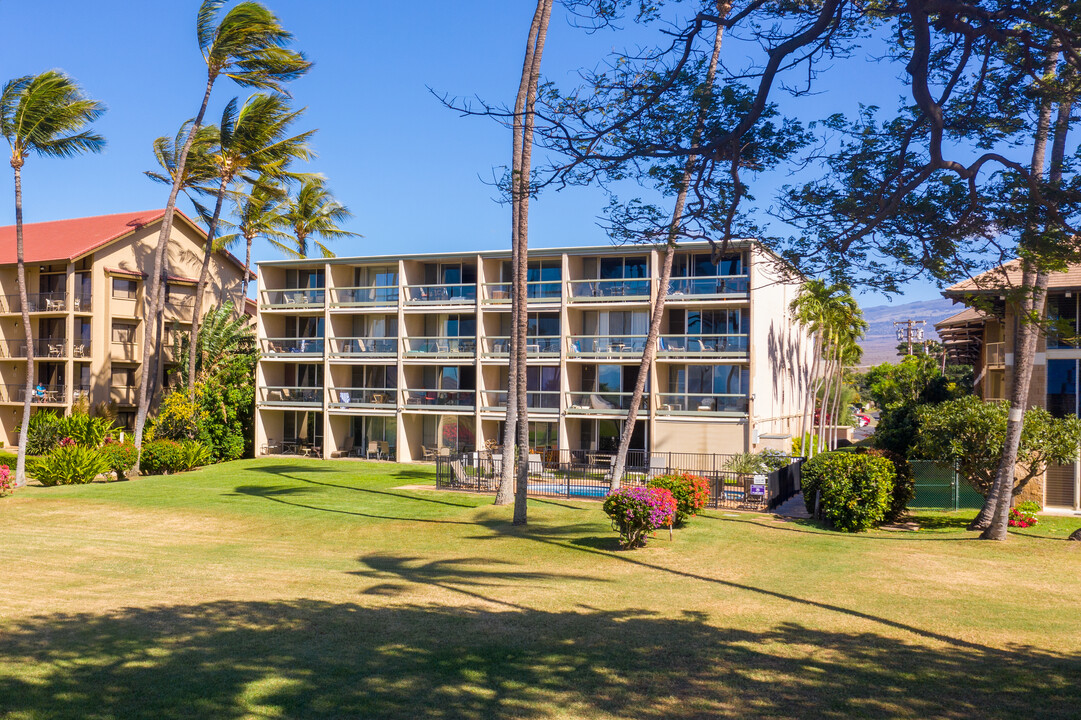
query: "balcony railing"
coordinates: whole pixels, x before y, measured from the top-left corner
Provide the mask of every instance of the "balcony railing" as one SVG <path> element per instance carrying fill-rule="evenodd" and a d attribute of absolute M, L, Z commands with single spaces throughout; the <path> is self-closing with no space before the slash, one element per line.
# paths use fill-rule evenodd
<path fill-rule="evenodd" d="M 561 338 L 557 336 L 528 336 L 526 344 L 527 357 L 559 357 Z M 490 336 L 484 338 L 482 344 L 482 356 L 496 358 L 508 357 L 510 342 L 510 338 L 506 336 Z"/>
<path fill-rule="evenodd" d="M 332 388 L 330 392 L 330 407 L 349 407 L 353 408 L 374 407 L 395 407 L 396 401 L 397 389 L 393 388 Z"/>
<path fill-rule="evenodd" d="M 68 356 L 68 345 L 65 338 L 45 338 L 33 340 L 31 346 L 34 352 L 35 359 L 62 359 Z M 13 358 L 27 358 L 27 345 L 24 339 L 0 341 L 0 357 Z"/>
<path fill-rule="evenodd" d="M 77 402 L 84 398 L 89 400 L 90 394 L 90 385 L 80 385 L 73 388 L 73 401 Z"/>
<path fill-rule="evenodd" d="M 460 337 L 442 336 L 440 337 L 405 337 L 405 357 L 473 357 L 476 352 L 476 337 Z"/>
<path fill-rule="evenodd" d="M 566 411 L 570 414 L 625 414 L 630 405 L 631 398 L 634 393 L 624 392 L 603 392 L 599 391 L 592 393 L 567 393 L 567 400 L 568 406 Z M 648 411 L 648 392 L 642 398 L 639 412 L 644 413 Z"/>
<path fill-rule="evenodd" d="M 91 342 L 88 340 L 80 340 L 74 342 L 72 346 L 72 358 L 79 359 L 89 360 L 91 357 Z"/>
<path fill-rule="evenodd" d="M 686 334 L 684 335 L 663 335 L 658 338 L 657 356 L 665 358 L 697 358 L 705 356 L 742 357 L 747 356 L 749 338 L 748 334 Z"/>
<path fill-rule="evenodd" d="M 272 309 L 299 309 L 322 308 L 325 303 L 325 290 L 321 288 L 299 288 L 297 289 L 283 289 L 263 290 L 261 294 L 261 307 Z"/>
<path fill-rule="evenodd" d="M 35 385 L 30 394 L 32 403 L 49 404 L 66 404 L 66 385 Z M 0 402 L 11 403 L 20 403 L 25 401 L 26 393 L 25 385 L 21 384 L 0 385 Z"/>
<path fill-rule="evenodd" d="M 28 312 L 34 313 L 47 312 L 65 312 L 68 308 L 66 291 L 43 293 L 28 293 L 27 298 Z M 0 312 L 7 313 L 22 313 L 20 299 L 18 294 L 0 296 Z"/>
<path fill-rule="evenodd" d="M 110 399 L 120 405 L 135 405 L 137 401 L 137 388 L 133 386 L 112 386 L 110 389 Z"/>
<path fill-rule="evenodd" d="M 455 284 L 411 285 L 405 286 L 405 304 L 414 305 L 433 304 L 437 305 L 448 304 L 473 304 L 476 299 L 476 283 L 471 283 Z"/>
<path fill-rule="evenodd" d="M 335 338 L 331 340 L 331 346 L 330 357 L 335 358 L 357 358 L 396 357 L 398 350 L 398 339 L 390 337 L 354 337 L 352 338 Z"/>
<path fill-rule="evenodd" d="M 73 308 L 75 312 L 88 313 L 92 311 L 92 296 L 88 294 L 78 294 L 73 299 Z"/>
<path fill-rule="evenodd" d="M 562 295 L 562 281 L 532 281 L 528 282 L 526 295 L 528 300 L 540 302 L 559 302 Z M 513 296 L 513 283 L 483 283 L 482 288 L 482 302 L 486 304 L 493 304 L 510 303 Z"/>
<path fill-rule="evenodd" d="M 573 357 L 603 357 L 608 358 L 641 356 L 645 347 L 646 335 L 606 335 L 604 336 L 573 336 L 567 338 L 568 346 L 568 356 Z"/>
<path fill-rule="evenodd" d="M 526 394 L 528 410 L 543 412 L 548 411 L 556 413 L 559 409 L 559 391 L 528 391 Z M 500 411 L 506 408 L 508 394 L 506 390 L 500 391 L 485 391 L 481 393 L 481 409 L 485 411 Z"/>
<path fill-rule="evenodd" d="M 748 399 L 746 395 L 732 394 L 709 394 L 678 393 L 658 395 L 657 415 L 681 415 L 720 414 L 745 415 L 748 411 Z"/>
<path fill-rule="evenodd" d="M 259 403 L 265 405 L 292 406 L 321 406 L 323 401 L 323 389 L 312 387 L 284 386 L 259 386 Z"/>
<path fill-rule="evenodd" d="M 989 367 L 1004 367 L 1005 363 L 1005 342 L 986 343 L 986 365 Z"/>
<path fill-rule="evenodd" d="M 709 276 L 672 278 L 669 283 L 668 299 L 677 300 L 690 296 L 696 299 L 746 296 L 749 291 L 749 277 L 745 275 L 733 276 Z"/>
<path fill-rule="evenodd" d="M 474 409 L 476 390 L 432 389 L 412 389 L 403 391 L 405 406 L 442 407 L 458 409 Z"/>
<path fill-rule="evenodd" d="M 265 338 L 260 340 L 263 356 L 278 357 L 284 356 L 293 357 L 322 357 L 324 349 L 324 338 Z"/>
<path fill-rule="evenodd" d="M 570 281 L 570 301 L 575 302 L 648 300 L 650 296 L 650 281 L 647 277 L 637 279 L 578 280 Z"/>
<path fill-rule="evenodd" d="M 399 290 L 397 285 L 390 286 L 363 286 L 344 288 L 331 288 L 331 307 L 382 306 L 396 306 L 399 298 Z"/>

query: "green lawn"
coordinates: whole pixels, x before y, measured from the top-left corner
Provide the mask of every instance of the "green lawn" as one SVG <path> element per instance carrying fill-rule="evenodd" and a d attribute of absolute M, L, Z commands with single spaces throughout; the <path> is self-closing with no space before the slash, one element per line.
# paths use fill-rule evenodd
<path fill-rule="evenodd" d="M 28 488 L 0 501 L 0 718 L 497 718 L 868 717 L 1077 718 L 1081 699 L 1081 544 L 1063 540 L 1081 519 L 1053 519 L 1002 544 L 981 543 L 963 529 L 966 515 L 927 515 L 924 530 L 846 536 L 762 515 L 717 511 L 698 517 L 671 542 L 664 531 L 644 550 L 620 552 L 598 502 L 532 501 L 528 527 L 511 527 L 508 508 L 493 508 L 488 497 L 397 487 L 433 482 L 429 467 L 279 459 L 237 462 L 179 476 L 68 488 Z"/>

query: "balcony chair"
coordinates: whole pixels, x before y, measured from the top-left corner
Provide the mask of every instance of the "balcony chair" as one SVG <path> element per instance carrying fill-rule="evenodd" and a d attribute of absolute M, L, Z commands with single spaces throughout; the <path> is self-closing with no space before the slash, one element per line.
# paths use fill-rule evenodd
<path fill-rule="evenodd" d="M 350 404 L 351 400 L 351 393 L 344 391 L 339 391 L 338 395 L 340 404 L 346 405 Z"/>
<path fill-rule="evenodd" d="M 331 451 L 331 457 L 333 458 L 348 457 L 352 453 L 354 445 L 354 438 L 350 434 L 345 440 L 342 446 L 336 451 Z"/>
<path fill-rule="evenodd" d="M 428 461 L 429 460 L 434 460 L 436 456 L 436 452 L 430 448 L 422 445 L 422 460 Z"/>
<path fill-rule="evenodd" d="M 379 452 L 384 459 L 390 459 L 391 454 L 390 450 L 389 441 L 378 441 L 379 445 Z"/>
<path fill-rule="evenodd" d="M 49 357 L 62 357 L 63 355 L 64 346 L 61 344 L 48 344 L 48 353 Z"/>
<path fill-rule="evenodd" d="M 374 455 L 376 460 L 380 459 L 380 448 L 377 440 L 370 440 L 367 445 L 365 457 L 370 460 Z"/>
<path fill-rule="evenodd" d="M 715 406 L 715 401 L 711 398 L 705 398 L 700 400 L 697 409 L 699 411 L 713 411 Z"/>

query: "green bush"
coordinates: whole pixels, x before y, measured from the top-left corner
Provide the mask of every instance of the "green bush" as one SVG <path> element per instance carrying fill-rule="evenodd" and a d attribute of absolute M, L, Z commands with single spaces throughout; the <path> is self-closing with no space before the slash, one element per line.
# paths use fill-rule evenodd
<path fill-rule="evenodd" d="M 133 467 L 138 457 L 138 453 L 134 445 L 130 442 L 121 443 L 108 442 L 101 449 L 101 453 L 106 457 L 111 469 L 116 475 L 116 480 L 124 480 L 128 471 Z"/>
<path fill-rule="evenodd" d="M 27 433 L 26 450 L 28 455 L 36 456 L 45 455 L 56 447 L 63 436 L 59 434 L 58 426 L 60 418 L 54 411 L 40 410 L 31 414 Z"/>
<path fill-rule="evenodd" d="M 756 453 L 767 474 L 778 470 L 792 463 L 792 459 L 788 454 L 781 450 L 771 448 L 767 448 Z"/>
<path fill-rule="evenodd" d="M 210 449 L 198 442 L 189 440 L 181 443 L 180 454 L 181 470 L 190 470 L 194 468 L 204 466 L 210 463 L 212 458 Z"/>
<path fill-rule="evenodd" d="M 191 401 L 188 396 L 186 389 L 181 388 L 174 390 L 163 399 L 157 413 L 154 426 L 155 430 L 154 435 L 155 439 L 164 440 L 191 440 L 199 437 L 200 429 L 201 411 L 197 404 Z"/>
<path fill-rule="evenodd" d="M 888 459 L 867 454 L 847 452 L 831 452 L 819 455 L 804 464 L 802 470 L 802 486 L 809 513 L 813 511 L 815 493 L 820 493 L 820 508 L 823 515 L 835 528 L 847 532 L 858 532 L 877 526 L 883 522 L 889 509 L 894 481 L 894 466 Z"/>
<path fill-rule="evenodd" d="M 140 460 L 140 471 L 145 475 L 156 475 L 181 472 L 200 466 L 208 464 L 211 459 L 210 451 L 206 446 L 196 441 L 188 440 L 182 442 L 158 439 L 148 443 L 144 443 Z"/>
<path fill-rule="evenodd" d="M 657 477 L 648 482 L 648 488 L 663 488 L 670 491 L 676 502 L 676 510 L 675 525 L 679 526 L 684 525 L 689 518 L 693 516 L 708 503 L 710 492 L 710 486 L 709 481 L 703 478 L 686 474 L 675 474 Z"/>
<path fill-rule="evenodd" d="M 31 473 L 44 486 L 83 484 L 91 482 L 99 475 L 109 472 L 110 468 L 108 460 L 100 451 L 75 444 L 58 445 L 48 454 L 32 462 Z"/>
<path fill-rule="evenodd" d="M 905 513 L 909 503 L 915 498 L 915 482 L 914 475 L 911 465 L 905 457 L 889 450 L 875 449 L 865 449 L 866 454 L 887 459 L 892 463 L 894 470 L 894 481 L 890 496 L 890 503 L 885 516 L 885 522 L 890 523 L 897 522 Z"/>
<path fill-rule="evenodd" d="M 77 411 L 66 417 L 58 417 L 56 421 L 57 432 L 60 438 L 70 438 L 83 447 L 92 448 L 100 448 L 107 438 L 111 437 L 115 429 L 114 422 L 110 419 L 102 417 L 92 417 L 86 413 Z"/>

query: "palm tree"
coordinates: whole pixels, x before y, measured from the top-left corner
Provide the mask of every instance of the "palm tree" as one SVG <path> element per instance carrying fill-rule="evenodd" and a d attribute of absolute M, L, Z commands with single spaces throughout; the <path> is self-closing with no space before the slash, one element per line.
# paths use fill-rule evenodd
<path fill-rule="evenodd" d="M 813 453 L 811 442 L 813 434 L 813 410 L 815 406 L 820 384 L 820 368 L 824 350 L 825 317 L 824 309 L 832 289 L 825 281 L 814 279 L 806 282 L 802 285 L 798 295 L 791 303 L 789 308 L 795 320 L 803 326 L 812 334 L 812 355 L 814 359 L 805 389 L 804 408 L 801 418 L 800 431 L 801 451 L 809 457 Z"/>
<path fill-rule="evenodd" d="M 274 242 L 283 242 L 288 236 L 281 229 L 289 226 L 284 214 L 283 202 L 287 196 L 286 190 L 273 178 L 264 175 L 251 184 L 247 192 L 234 194 L 236 205 L 234 213 L 237 217 L 236 230 L 236 239 L 243 239 L 245 243 L 245 261 L 242 287 L 237 307 L 243 313 L 243 304 L 248 296 L 251 262 L 251 254 L 254 238 L 262 237 Z"/>
<path fill-rule="evenodd" d="M 24 251 L 21 171 L 27 157 L 32 154 L 49 157 L 69 157 L 90 152 L 100 152 L 106 143 L 101 136 L 86 128 L 105 112 L 101 104 L 86 97 L 75 81 L 58 71 L 47 71 L 36 76 L 26 76 L 9 81 L 0 94 L 0 128 L 11 149 L 10 163 L 14 173 L 17 253 L 17 280 L 27 356 L 22 424 L 19 439 L 15 482 L 17 486 L 25 484 L 26 445 L 31 406 L 35 362 L 32 330 L 29 316 Z"/>
<path fill-rule="evenodd" d="M 246 318 L 235 310 L 235 306 L 228 301 L 223 304 L 212 308 L 206 313 L 197 336 L 196 351 L 197 377 L 201 378 L 212 372 L 229 356 L 254 344 L 255 335 Z M 190 334 L 181 338 L 180 347 L 183 352 L 187 352 L 190 346 Z"/>
<path fill-rule="evenodd" d="M 299 259 L 307 258 L 312 248 L 308 246 L 310 238 L 323 257 L 333 257 L 334 253 L 322 242 L 313 238 L 328 240 L 362 236 L 356 233 L 343 230 L 339 227 L 339 223 L 352 217 L 352 213 L 334 198 L 326 186 L 325 178 L 316 174 L 304 175 L 295 197 L 291 198 L 283 214 L 287 226 L 293 230 L 292 242 L 271 239 L 271 244 L 289 256 Z"/>
<path fill-rule="evenodd" d="M 222 16 L 225 0 L 202 0 L 197 16 L 197 40 L 207 68 L 206 82 L 200 106 L 187 137 L 176 159 L 174 179 L 163 216 L 148 290 L 142 361 L 144 375 L 150 366 L 150 353 L 154 338 L 152 318 L 157 317 L 164 296 L 161 290 L 165 252 L 171 232 L 176 203 L 190 150 L 204 117 L 214 85 L 221 76 L 228 77 L 241 86 L 265 89 L 286 95 L 284 84 L 306 73 L 311 66 L 302 54 L 287 48 L 293 36 L 284 29 L 274 14 L 258 2 L 240 2 Z M 140 386 L 134 436 L 135 446 L 141 448 L 143 432 L 149 408 L 149 382 L 143 381 Z"/>
<path fill-rule="evenodd" d="M 204 294 L 209 275 L 210 261 L 215 251 L 221 250 L 221 244 L 216 241 L 216 232 L 226 194 L 236 180 L 254 184 L 261 175 L 280 179 L 287 171 L 288 165 L 295 159 L 307 159 L 312 155 L 307 143 L 314 131 L 288 136 L 289 129 L 303 111 L 290 109 L 283 97 L 261 93 L 253 95 L 239 108 L 235 97 L 224 109 L 218 131 L 218 144 L 207 156 L 216 170 L 215 207 L 209 219 L 203 259 L 195 293 L 191 335 L 198 338 Z M 187 378 L 190 393 L 194 396 L 196 349 L 192 344 L 189 349 Z"/>

